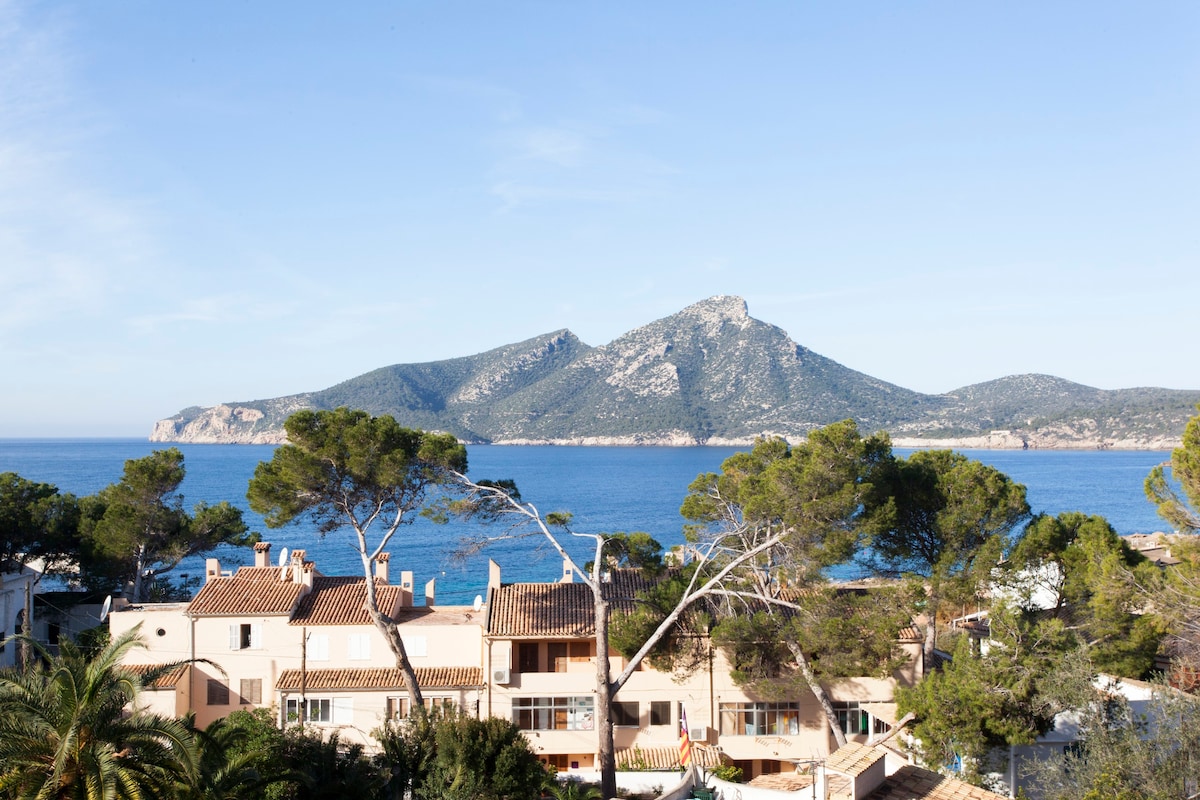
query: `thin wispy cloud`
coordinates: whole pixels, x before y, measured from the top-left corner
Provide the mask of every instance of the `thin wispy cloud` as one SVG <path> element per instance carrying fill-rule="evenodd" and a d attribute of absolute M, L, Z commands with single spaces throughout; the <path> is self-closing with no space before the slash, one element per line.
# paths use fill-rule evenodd
<path fill-rule="evenodd" d="M 566 128 L 545 127 L 525 130 L 511 135 L 512 144 L 517 160 L 542 162 L 563 167 L 573 167 L 579 165 L 585 158 L 592 145 L 592 137 L 580 131 Z"/>
<path fill-rule="evenodd" d="M 88 162 L 86 139 L 90 127 L 87 109 L 71 86 L 64 20 L 52 16 L 31 23 L 18 2 L 0 2 L 0 329 L 6 337 L 26 327 L 57 319 L 71 325 L 102 313 L 108 296 L 146 278 L 148 243 L 136 214 L 121 200 L 96 191 L 87 184 Z"/>

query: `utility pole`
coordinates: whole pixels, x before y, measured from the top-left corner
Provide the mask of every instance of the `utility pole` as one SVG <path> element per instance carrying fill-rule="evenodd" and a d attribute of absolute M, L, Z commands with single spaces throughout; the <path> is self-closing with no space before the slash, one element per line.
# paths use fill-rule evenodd
<path fill-rule="evenodd" d="M 32 586 L 32 580 L 26 580 L 24 587 L 24 623 L 22 627 L 22 634 L 32 639 L 33 631 Z M 28 670 L 32 655 L 32 641 L 26 640 L 21 642 L 21 662 L 23 670 Z"/>

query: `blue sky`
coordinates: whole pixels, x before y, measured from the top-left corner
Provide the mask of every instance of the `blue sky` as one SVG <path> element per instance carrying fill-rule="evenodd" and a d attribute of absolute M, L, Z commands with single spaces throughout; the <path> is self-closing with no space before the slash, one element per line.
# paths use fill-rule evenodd
<path fill-rule="evenodd" d="M 357 3 L 35 2 L 0 0 L 0 436 L 145 436 L 157 420 L 184 408 L 320 389 L 380 366 L 463 356 L 566 327 L 594 346 L 716 293 L 741 295 L 756 318 L 778 325 L 799 343 L 862 372 L 920 391 L 938 392 L 1015 373 L 1045 372 L 1104 389 L 1148 385 L 1197 389 L 1196 299 L 1200 294 L 1200 3 L 1181 3 L 421 2 Z"/>

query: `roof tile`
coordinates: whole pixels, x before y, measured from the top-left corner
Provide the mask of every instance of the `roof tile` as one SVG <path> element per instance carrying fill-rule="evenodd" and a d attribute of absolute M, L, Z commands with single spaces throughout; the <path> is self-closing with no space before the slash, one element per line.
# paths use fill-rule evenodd
<path fill-rule="evenodd" d="M 489 629 L 491 635 L 505 637 L 585 637 L 594 634 L 593 599 L 589 586 L 577 583 L 523 583 L 504 585 L 495 590 L 490 600 Z"/>
<path fill-rule="evenodd" d="M 881 786 L 868 796 L 868 800 L 1002 800 L 1003 796 L 973 785 L 916 766 L 906 765 L 887 778 Z"/>
<path fill-rule="evenodd" d="M 679 747 L 674 745 L 640 747 L 636 746 L 616 751 L 617 769 L 656 770 L 678 770 L 682 768 L 679 762 Z M 718 747 L 693 742 L 691 748 L 693 760 L 697 766 L 708 769 L 730 762 L 729 758 L 722 753 Z"/>
<path fill-rule="evenodd" d="M 326 577 L 314 577 L 312 591 L 302 599 L 290 622 L 294 625 L 371 625 L 372 620 L 366 609 L 366 586 L 364 578 L 348 576 Z M 394 615 L 400 600 L 402 587 L 376 582 L 377 606 L 386 613 Z"/>
<path fill-rule="evenodd" d="M 304 590 L 302 585 L 286 580 L 279 580 L 279 571 L 276 567 L 268 570 L 274 574 L 274 580 L 265 579 L 266 568 L 249 568 L 243 567 L 232 577 L 220 577 L 211 579 L 188 605 L 187 612 L 192 615 L 206 616 L 243 615 L 286 615 L 293 611 Z"/>
<path fill-rule="evenodd" d="M 397 668 L 370 668 L 334 669 L 309 669 L 302 675 L 301 670 L 293 669 L 282 670 L 275 689 L 282 691 L 300 691 L 302 682 L 306 691 L 340 690 L 390 690 L 407 691 L 402 672 Z M 482 671 L 479 667 L 436 667 L 430 668 L 416 667 L 417 682 L 424 689 L 467 687 L 473 688 L 483 686 Z"/>
<path fill-rule="evenodd" d="M 848 742 L 828 757 L 825 767 L 829 770 L 856 777 L 864 772 L 871 766 L 884 758 L 885 754 L 883 751 L 854 742 Z"/>
<path fill-rule="evenodd" d="M 144 688 L 152 690 L 165 689 L 175 689 L 186 674 L 188 664 L 138 664 L 124 666 L 138 675 L 143 679 Z M 146 680 L 147 676 L 155 673 L 150 680 Z"/>

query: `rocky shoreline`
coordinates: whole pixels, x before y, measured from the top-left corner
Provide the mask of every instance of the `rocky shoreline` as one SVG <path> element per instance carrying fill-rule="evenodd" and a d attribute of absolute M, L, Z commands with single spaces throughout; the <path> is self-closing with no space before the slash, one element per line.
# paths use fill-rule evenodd
<path fill-rule="evenodd" d="M 1040 431 L 993 431 L 983 435 L 963 437 L 929 437 L 893 436 L 893 447 L 919 449 L 1047 450 L 1115 450 L 1168 451 L 1180 446 L 1180 439 L 1165 436 L 1121 439 L 1106 439 L 1095 437 L 1066 436 Z M 227 408 L 224 413 L 204 416 L 205 424 L 176 425 L 174 420 L 160 420 L 149 438 L 151 442 L 195 444 L 239 444 L 276 445 L 286 443 L 286 433 L 279 429 L 256 429 L 246 413 L 249 409 Z M 669 447 L 713 446 L 724 447 L 750 447 L 755 437 L 736 438 L 714 437 L 702 440 L 684 431 L 672 431 L 659 435 L 587 436 L 544 439 L 516 438 L 499 439 L 488 443 L 466 440 L 466 444 L 486 444 L 516 446 L 568 446 L 611 447 L 624 446 Z"/>

